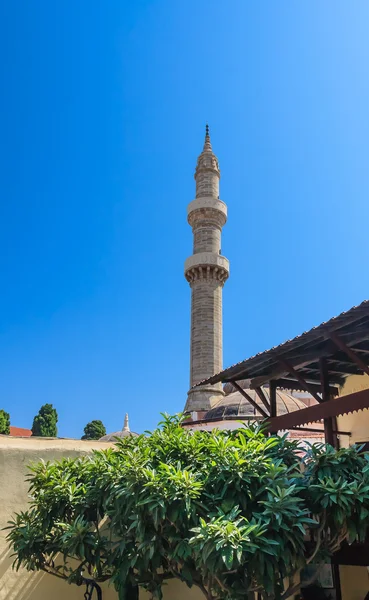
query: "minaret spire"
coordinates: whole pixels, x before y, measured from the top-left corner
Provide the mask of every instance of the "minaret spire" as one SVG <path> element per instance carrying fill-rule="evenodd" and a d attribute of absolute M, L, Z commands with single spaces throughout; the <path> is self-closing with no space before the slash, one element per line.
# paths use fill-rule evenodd
<path fill-rule="evenodd" d="M 130 429 L 129 424 L 129 420 L 128 413 L 126 413 L 125 416 L 124 422 L 123 431 L 128 431 L 129 433 Z"/>
<path fill-rule="evenodd" d="M 188 220 L 193 232 L 193 254 L 185 261 L 185 276 L 191 287 L 191 341 L 190 364 L 190 388 L 184 412 L 205 411 L 212 407 L 224 394 L 221 384 L 196 387 L 192 387 L 222 370 L 222 288 L 229 275 L 229 261 L 220 254 L 221 231 L 227 219 L 227 207 L 219 198 L 219 187 L 220 173 L 218 161 L 212 149 L 208 125 L 206 123 L 204 148 L 198 158 L 195 172 L 196 190 L 196 198 L 188 206 Z"/>
<path fill-rule="evenodd" d="M 203 152 L 208 151 L 212 151 L 211 141 L 210 138 L 209 127 L 208 123 L 206 123 L 205 136 L 205 140 L 203 150 Z"/>

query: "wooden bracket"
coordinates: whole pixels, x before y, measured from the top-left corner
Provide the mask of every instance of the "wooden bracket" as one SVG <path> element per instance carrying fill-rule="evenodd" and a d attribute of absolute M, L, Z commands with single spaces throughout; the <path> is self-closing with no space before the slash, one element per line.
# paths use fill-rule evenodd
<path fill-rule="evenodd" d="M 305 390 L 319 402 L 321 403 L 322 399 L 318 394 L 314 388 L 308 384 L 298 371 L 286 360 L 282 358 L 278 357 L 279 362 L 288 372 L 296 378 Z"/>
<path fill-rule="evenodd" d="M 258 386 L 258 387 L 255 388 L 255 391 L 264 405 L 270 415 L 271 408 L 269 403 L 264 393 L 262 388 Z"/>
<path fill-rule="evenodd" d="M 269 418 L 269 416 L 253 399 L 236 381 L 231 381 L 232 384 L 250 404 L 265 418 Z"/>
<path fill-rule="evenodd" d="M 337 335 L 338 334 L 330 330 L 329 336 L 335 345 L 341 350 L 365 373 L 369 376 L 369 368 L 363 360 Z"/>

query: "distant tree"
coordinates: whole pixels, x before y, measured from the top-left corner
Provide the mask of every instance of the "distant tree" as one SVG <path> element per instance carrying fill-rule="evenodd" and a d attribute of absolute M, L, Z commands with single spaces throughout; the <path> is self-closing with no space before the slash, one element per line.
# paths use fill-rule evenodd
<path fill-rule="evenodd" d="M 102 436 L 106 435 L 106 429 L 101 420 L 93 420 L 86 425 L 84 429 L 84 434 L 81 439 L 84 440 L 99 440 Z"/>
<path fill-rule="evenodd" d="M 54 408 L 52 404 L 47 403 L 41 407 L 38 414 L 34 418 L 32 428 L 32 435 L 40 437 L 57 437 L 57 425 L 58 417 L 56 409 Z"/>
<path fill-rule="evenodd" d="M 10 435 L 10 414 L 5 411 L 6 410 L 0 409 L 0 434 Z"/>

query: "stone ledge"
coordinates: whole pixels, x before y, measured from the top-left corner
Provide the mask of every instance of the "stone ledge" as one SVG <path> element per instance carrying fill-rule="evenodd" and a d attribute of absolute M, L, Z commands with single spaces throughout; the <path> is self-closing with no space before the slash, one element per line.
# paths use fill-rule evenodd
<path fill-rule="evenodd" d="M 211 252 L 201 252 L 191 256 L 186 259 L 184 269 L 185 273 L 189 270 L 193 268 L 201 266 L 204 267 L 210 266 L 217 267 L 225 271 L 229 274 L 229 263 L 228 259 L 221 255 L 216 254 Z"/>
<path fill-rule="evenodd" d="M 190 203 L 187 208 L 187 215 L 189 215 L 194 211 L 206 208 L 211 208 L 220 212 L 224 215 L 226 221 L 227 217 L 227 206 L 224 202 L 219 199 L 213 198 L 215 197 L 201 197 L 197 198 Z"/>
<path fill-rule="evenodd" d="M 189 413 L 192 411 L 207 411 L 214 407 L 224 396 L 224 393 L 220 385 L 213 386 L 203 386 L 189 389 L 187 400 L 185 407 L 184 413 Z"/>

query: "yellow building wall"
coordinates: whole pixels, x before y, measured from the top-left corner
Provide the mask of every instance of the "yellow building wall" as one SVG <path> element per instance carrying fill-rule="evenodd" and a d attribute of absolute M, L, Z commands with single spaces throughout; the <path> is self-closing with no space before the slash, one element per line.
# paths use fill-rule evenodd
<path fill-rule="evenodd" d="M 340 576 L 342 599 L 345 600 L 364 600 L 369 590 L 369 582 L 368 571 L 366 567 L 352 566 L 340 566 Z"/>
<path fill-rule="evenodd" d="M 369 590 L 369 579 L 367 567 L 351 566 L 342 566 L 339 567 L 340 573 L 341 590 L 343 600 L 364 600 L 365 597 Z M 337 418 L 338 429 L 344 431 L 349 431 L 352 435 L 349 437 L 342 435 L 340 441 L 342 446 L 346 447 L 355 443 L 369 441 L 369 411 L 368 409 L 342 416 Z M 346 395 L 369 388 L 369 376 L 365 375 L 355 375 L 348 378 L 341 390 L 340 395 Z"/>
<path fill-rule="evenodd" d="M 341 436 L 340 439 L 341 447 L 346 447 L 355 443 L 366 441 L 369 441 L 369 409 L 365 409 L 360 411 L 338 417 L 337 420 L 338 430 L 351 432 L 351 437 Z M 347 378 L 347 379 L 341 390 L 340 395 L 346 395 L 369 388 L 369 375 L 354 375 Z"/>

